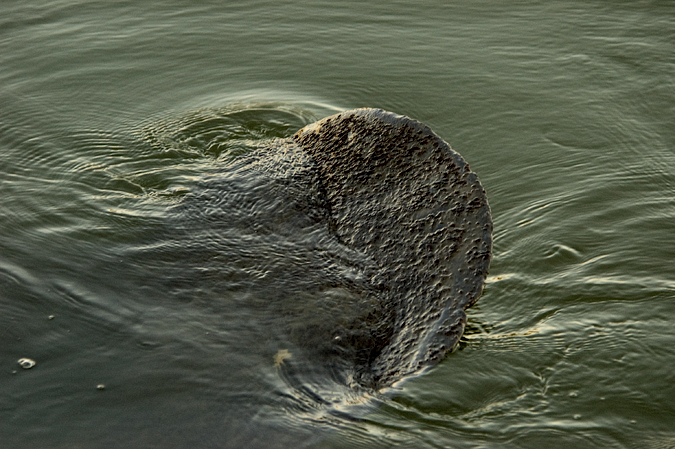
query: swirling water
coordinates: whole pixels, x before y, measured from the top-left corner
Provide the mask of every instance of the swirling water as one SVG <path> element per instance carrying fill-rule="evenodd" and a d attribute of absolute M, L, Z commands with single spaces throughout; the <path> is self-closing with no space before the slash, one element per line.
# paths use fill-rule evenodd
<path fill-rule="evenodd" d="M 674 219 L 675 9 L 669 2 L 415 3 L 355 2 L 101 3 L 77 1 L 23 3 L 8 1 L 0 21 L 0 349 L 0 447 L 663 447 L 675 446 L 673 319 L 675 315 Z M 317 304 L 350 304 L 349 291 L 329 288 L 334 261 L 343 261 L 341 277 L 356 273 L 369 262 L 333 246 L 288 206 L 294 202 L 246 169 L 253 150 L 334 112 L 360 106 L 377 106 L 426 122 L 466 158 L 487 190 L 495 226 L 493 259 L 484 296 L 469 311 L 469 325 L 459 350 L 430 371 L 382 393 L 357 394 L 336 388 L 337 407 L 317 406 L 310 389 L 293 388 L 296 369 L 318 389 L 329 375 L 290 342 L 278 326 L 279 314 L 309 318 Z M 16 362 L 26 356 L 37 364 L 25 371 Z M 338 319 L 346 311 L 337 306 L 329 310 Z"/>

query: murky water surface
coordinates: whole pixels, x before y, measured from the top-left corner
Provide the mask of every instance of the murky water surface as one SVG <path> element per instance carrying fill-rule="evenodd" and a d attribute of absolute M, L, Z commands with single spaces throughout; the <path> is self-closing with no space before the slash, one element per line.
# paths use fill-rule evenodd
<path fill-rule="evenodd" d="M 541 447 L 665 448 L 675 446 L 675 333 L 675 243 L 675 6 L 668 2 L 549 2 L 518 4 L 498 2 L 224 2 L 3 2 L 0 25 L 0 447 L 165 448 L 306 447 L 310 448 Z M 466 159 L 487 191 L 494 222 L 493 258 L 485 292 L 472 308 L 459 350 L 422 374 L 381 391 L 362 390 L 339 383 L 330 364 L 317 363 L 308 347 L 321 344 L 322 326 L 359 313 L 372 260 L 335 242 L 321 220 L 297 205 L 311 203 L 313 185 L 302 156 L 259 152 L 322 117 L 360 106 L 388 109 L 426 123 Z"/>

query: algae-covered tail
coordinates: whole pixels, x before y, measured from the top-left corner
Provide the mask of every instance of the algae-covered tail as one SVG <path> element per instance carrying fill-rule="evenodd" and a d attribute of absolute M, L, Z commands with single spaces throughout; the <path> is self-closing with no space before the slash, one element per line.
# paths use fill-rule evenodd
<path fill-rule="evenodd" d="M 293 138 L 313 159 L 317 166 L 328 209 L 329 225 L 341 243 L 364 253 L 379 266 L 371 280 L 378 304 L 342 338 L 335 338 L 343 353 L 353 354 L 355 368 L 354 383 L 380 389 L 437 361 L 456 347 L 466 322 L 465 310 L 477 301 L 482 291 L 491 258 L 492 224 L 486 195 L 477 177 L 458 153 L 425 125 L 406 117 L 376 109 L 356 109 L 325 118 L 298 131 Z"/>

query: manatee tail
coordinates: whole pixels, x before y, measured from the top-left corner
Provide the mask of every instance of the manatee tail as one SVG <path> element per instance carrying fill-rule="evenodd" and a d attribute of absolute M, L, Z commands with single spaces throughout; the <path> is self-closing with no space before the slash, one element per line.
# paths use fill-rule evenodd
<path fill-rule="evenodd" d="M 292 138 L 316 163 L 328 210 L 329 225 L 341 243 L 367 254 L 380 267 L 371 280 L 379 299 L 379 310 L 365 318 L 348 343 L 355 348 L 358 384 L 381 389 L 438 361 L 457 346 L 466 322 L 465 310 L 477 301 L 483 289 L 491 257 L 492 223 L 486 195 L 477 177 L 458 153 L 426 126 L 412 119 L 376 109 L 356 109 L 331 116 L 302 128 Z"/>

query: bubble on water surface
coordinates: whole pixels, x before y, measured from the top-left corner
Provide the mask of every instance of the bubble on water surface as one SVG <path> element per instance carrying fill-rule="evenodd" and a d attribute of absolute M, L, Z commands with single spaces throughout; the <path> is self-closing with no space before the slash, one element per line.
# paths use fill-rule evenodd
<path fill-rule="evenodd" d="M 36 364 L 37 363 L 33 360 L 28 358 L 22 358 L 18 360 L 18 364 L 24 369 L 29 369 L 33 368 Z"/>

